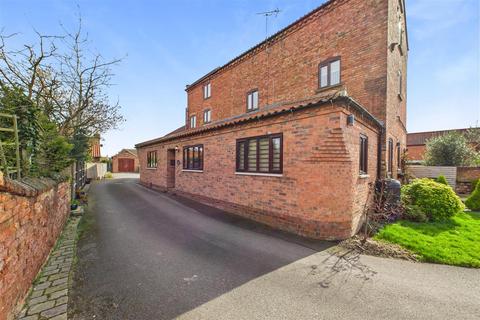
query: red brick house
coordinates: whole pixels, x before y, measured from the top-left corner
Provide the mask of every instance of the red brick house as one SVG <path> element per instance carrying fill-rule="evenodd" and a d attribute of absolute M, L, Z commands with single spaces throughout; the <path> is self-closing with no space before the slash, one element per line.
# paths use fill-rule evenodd
<path fill-rule="evenodd" d="M 425 132 L 407 133 L 407 141 L 408 159 L 410 160 L 419 161 L 423 160 L 426 150 L 426 144 L 427 140 L 432 139 L 430 138 L 441 136 L 448 133 L 453 132 L 457 132 L 462 134 L 466 133 L 469 129 L 455 129 L 451 130 L 431 131 Z"/>
<path fill-rule="evenodd" d="M 140 168 L 139 167 L 139 161 L 137 151 L 136 149 L 122 149 L 121 151 L 112 157 L 112 173 L 127 172 L 139 172 Z"/>
<path fill-rule="evenodd" d="M 405 8 L 403 0 L 330 0 L 277 33 L 186 87 L 188 102 L 185 127 L 159 138 L 137 144 L 140 163 L 140 180 L 146 187 L 175 192 L 277 228 L 309 237 L 325 239 L 340 239 L 349 237 L 359 229 L 370 183 L 378 179 L 397 176 L 400 155 L 406 148 L 406 70 L 408 47 L 406 32 Z"/>

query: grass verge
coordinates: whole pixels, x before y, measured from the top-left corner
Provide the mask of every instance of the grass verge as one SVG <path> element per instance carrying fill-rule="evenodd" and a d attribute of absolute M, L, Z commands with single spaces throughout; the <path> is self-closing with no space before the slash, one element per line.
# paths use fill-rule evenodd
<path fill-rule="evenodd" d="M 464 212 L 453 217 L 447 221 L 437 222 L 418 223 L 409 221 L 400 221 L 386 226 L 377 233 L 374 238 L 376 239 L 398 244 L 410 250 L 418 255 L 422 261 L 468 267 L 473 267 L 480 268 L 480 212 Z"/>

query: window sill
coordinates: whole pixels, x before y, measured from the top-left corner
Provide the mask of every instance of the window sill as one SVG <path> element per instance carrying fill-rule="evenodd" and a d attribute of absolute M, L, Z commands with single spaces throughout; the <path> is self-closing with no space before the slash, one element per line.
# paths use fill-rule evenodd
<path fill-rule="evenodd" d="M 317 88 L 315 92 L 318 93 L 319 93 L 330 90 L 331 89 L 338 88 L 343 86 L 343 84 L 341 81 L 340 83 L 335 85 L 331 85 L 326 87 Z"/>
<path fill-rule="evenodd" d="M 199 173 L 203 173 L 203 170 L 199 170 L 187 169 L 182 169 L 182 172 L 190 172 Z"/>
<path fill-rule="evenodd" d="M 359 174 L 359 179 L 366 179 L 370 178 L 370 175 L 368 174 Z"/>
<path fill-rule="evenodd" d="M 274 177 L 283 177 L 283 174 L 267 173 L 248 172 L 235 172 L 235 175 L 239 175 L 256 176 Z"/>
<path fill-rule="evenodd" d="M 157 167 L 147 167 L 146 170 L 157 170 Z"/>

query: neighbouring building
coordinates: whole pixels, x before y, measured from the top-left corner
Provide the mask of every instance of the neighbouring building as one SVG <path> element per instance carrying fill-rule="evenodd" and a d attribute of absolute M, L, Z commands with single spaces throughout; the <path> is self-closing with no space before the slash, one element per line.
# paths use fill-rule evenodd
<path fill-rule="evenodd" d="M 455 129 L 451 130 L 446 130 L 434 131 L 411 133 L 407 133 L 407 150 L 408 160 L 413 161 L 423 161 L 426 150 L 426 144 L 429 139 L 447 134 L 447 133 L 456 132 L 463 134 L 467 132 L 470 129 Z"/>
<path fill-rule="evenodd" d="M 136 149 L 122 149 L 121 151 L 112 157 L 112 173 L 127 172 L 139 172 L 139 161 Z"/>
<path fill-rule="evenodd" d="M 184 127 L 162 137 L 136 144 L 140 161 L 140 181 L 145 186 L 186 196 L 277 228 L 312 238 L 327 239 L 346 239 L 358 230 L 371 185 L 376 179 L 397 178 L 401 156 L 406 148 L 406 76 L 408 46 L 404 0 L 331 0 L 297 20 L 287 27 L 186 87 L 188 102 Z"/>

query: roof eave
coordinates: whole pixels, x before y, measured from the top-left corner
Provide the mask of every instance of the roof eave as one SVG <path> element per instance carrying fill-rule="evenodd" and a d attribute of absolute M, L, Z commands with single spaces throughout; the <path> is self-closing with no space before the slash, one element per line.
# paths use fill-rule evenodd
<path fill-rule="evenodd" d="M 363 116 L 371 121 L 382 130 L 384 129 L 384 123 L 375 117 L 365 108 L 351 97 L 345 94 L 341 94 L 329 99 L 323 99 L 317 102 L 283 109 L 281 110 L 275 110 L 271 113 L 263 114 L 259 114 L 258 116 L 242 119 L 234 120 L 224 123 L 219 123 L 210 127 L 204 128 L 200 128 L 200 130 L 188 130 L 177 135 L 169 135 L 139 143 L 135 145 L 136 149 L 160 143 L 198 134 L 211 131 L 218 130 L 225 127 L 253 121 L 260 119 L 272 117 L 287 113 L 318 106 L 331 102 L 341 101 L 345 103 L 347 107 L 355 109 L 358 112 Z"/>

